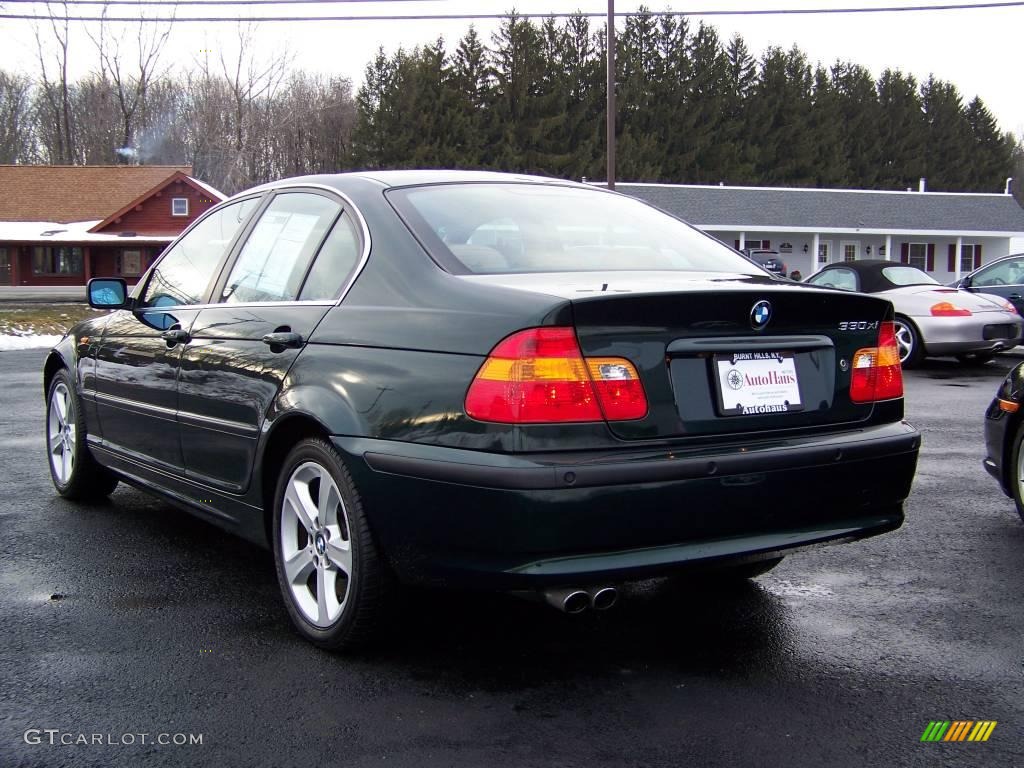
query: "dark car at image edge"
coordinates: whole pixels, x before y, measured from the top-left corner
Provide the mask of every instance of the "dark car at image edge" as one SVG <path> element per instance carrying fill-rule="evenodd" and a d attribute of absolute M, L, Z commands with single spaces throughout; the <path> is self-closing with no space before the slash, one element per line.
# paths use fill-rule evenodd
<path fill-rule="evenodd" d="M 491 173 L 395 171 L 289 179 L 241 193 L 211 210 L 172 243 L 128 297 L 120 279 L 91 281 L 90 301 L 114 312 L 76 325 L 45 361 L 49 464 L 57 491 L 71 499 L 102 498 L 123 480 L 272 550 L 285 606 L 302 636 L 328 649 L 356 648 L 371 638 L 398 582 L 531 593 L 569 611 L 609 607 L 621 582 L 708 567 L 723 577 L 756 575 L 803 547 L 861 539 L 898 528 L 915 470 L 921 436 L 903 420 L 902 382 L 890 303 L 880 299 L 779 281 L 698 230 L 633 198 L 569 182 Z"/>
<path fill-rule="evenodd" d="M 1017 512 L 1024 522 L 1024 431 L 1024 363 L 1020 363 L 1008 372 L 986 412 L 984 431 L 987 453 L 983 466 L 999 483 L 1004 493 L 1014 501 Z"/>

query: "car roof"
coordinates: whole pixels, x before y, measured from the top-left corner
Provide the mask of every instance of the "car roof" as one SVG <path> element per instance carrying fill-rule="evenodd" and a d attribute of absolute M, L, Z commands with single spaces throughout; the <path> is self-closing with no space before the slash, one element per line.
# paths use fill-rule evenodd
<path fill-rule="evenodd" d="M 902 267 L 915 268 L 905 263 L 878 259 L 849 261 L 839 262 L 827 265 L 821 269 L 818 273 L 844 268 L 855 272 L 858 276 L 861 292 L 873 293 L 899 287 L 884 276 L 883 269 L 890 267 Z"/>
<path fill-rule="evenodd" d="M 987 268 L 1006 260 L 1024 257 L 1024 252 L 1020 252 L 1016 253 L 1012 253 L 988 262 L 979 267 L 969 274 L 973 274 Z"/>
<path fill-rule="evenodd" d="M 327 186 L 344 192 L 353 189 L 374 187 L 379 189 L 427 184 L 489 182 L 537 183 L 555 185 L 567 185 L 590 189 L 600 189 L 604 188 L 562 179 L 524 174 L 507 173 L 487 171 L 439 170 L 378 170 L 331 174 L 321 174 L 286 178 L 258 186 L 244 192 L 307 184 Z"/>

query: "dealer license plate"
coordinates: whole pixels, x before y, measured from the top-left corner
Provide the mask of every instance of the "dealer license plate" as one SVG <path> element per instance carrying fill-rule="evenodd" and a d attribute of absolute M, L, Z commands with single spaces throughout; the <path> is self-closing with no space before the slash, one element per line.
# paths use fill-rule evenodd
<path fill-rule="evenodd" d="M 740 352 L 714 356 L 714 363 L 717 376 L 719 404 L 722 415 L 752 415 L 798 411 L 803 410 L 794 356 L 792 352 Z"/>

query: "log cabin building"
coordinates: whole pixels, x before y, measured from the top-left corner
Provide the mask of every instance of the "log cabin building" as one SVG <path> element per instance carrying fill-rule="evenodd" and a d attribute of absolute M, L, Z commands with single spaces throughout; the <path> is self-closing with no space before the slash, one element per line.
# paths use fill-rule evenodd
<path fill-rule="evenodd" d="M 205 211 L 226 198 L 223 194 L 193 177 L 190 166 L 66 166 L 0 165 L 0 286 L 83 286 L 91 277 L 120 276 L 133 284 L 171 241 Z"/>

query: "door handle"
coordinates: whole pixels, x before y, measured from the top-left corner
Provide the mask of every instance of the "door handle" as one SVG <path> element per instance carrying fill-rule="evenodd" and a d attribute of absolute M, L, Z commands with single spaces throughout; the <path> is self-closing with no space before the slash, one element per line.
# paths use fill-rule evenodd
<path fill-rule="evenodd" d="M 303 338 L 299 333 L 291 332 L 274 332 L 263 336 L 261 341 L 271 347 L 273 352 L 275 347 L 280 348 L 300 348 L 303 344 Z"/>
<path fill-rule="evenodd" d="M 1007 296 L 1008 300 L 1018 301 L 1022 298 L 1021 294 L 1017 293 L 1014 293 Z"/>
<path fill-rule="evenodd" d="M 161 336 L 168 344 L 173 345 L 180 343 L 187 343 L 191 340 L 188 332 L 179 328 L 177 329 L 170 329 L 162 333 Z"/>

